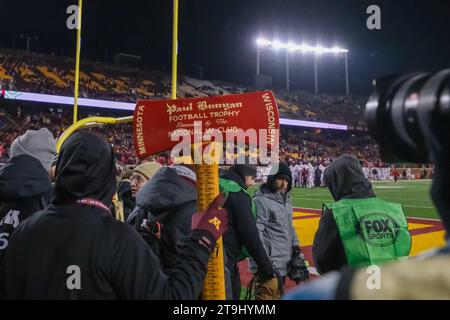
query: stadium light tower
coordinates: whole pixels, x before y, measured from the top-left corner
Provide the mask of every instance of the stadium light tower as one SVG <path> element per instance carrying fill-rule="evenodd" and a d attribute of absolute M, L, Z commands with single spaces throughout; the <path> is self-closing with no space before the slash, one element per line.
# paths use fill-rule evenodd
<path fill-rule="evenodd" d="M 36 36 L 32 36 L 28 35 L 20 34 L 20 38 L 25 38 L 26 40 L 26 51 L 30 51 L 30 40 L 34 40 L 37 41 L 40 39 Z"/>
<path fill-rule="evenodd" d="M 349 92 L 348 69 L 348 65 L 347 58 L 348 50 L 343 48 L 338 47 L 326 48 L 319 45 L 313 46 L 303 43 L 301 45 L 290 42 L 286 43 L 283 43 L 277 40 L 271 41 L 263 38 L 259 38 L 256 40 L 257 48 L 256 74 L 259 75 L 260 73 L 260 48 L 267 48 L 275 50 L 286 50 L 286 90 L 289 91 L 289 54 L 292 53 L 298 52 L 306 54 L 314 54 L 314 75 L 315 93 L 318 93 L 318 86 L 317 63 L 317 57 L 324 54 L 328 54 L 337 55 L 344 54 L 345 60 L 346 93 L 348 96 Z"/>

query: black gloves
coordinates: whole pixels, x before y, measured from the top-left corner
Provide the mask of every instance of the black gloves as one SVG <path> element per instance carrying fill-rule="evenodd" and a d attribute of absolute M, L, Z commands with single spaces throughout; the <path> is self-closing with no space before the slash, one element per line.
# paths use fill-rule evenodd
<path fill-rule="evenodd" d="M 271 269 L 265 270 L 258 270 L 257 274 L 256 275 L 259 282 L 264 282 L 273 279 L 277 274 L 277 272 L 273 266 L 272 265 Z"/>
<path fill-rule="evenodd" d="M 301 250 L 300 246 L 297 245 L 292 247 L 292 252 L 291 256 L 296 256 L 301 254 L 302 253 Z"/>
<path fill-rule="evenodd" d="M 292 249 L 292 254 L 290 262 L 288 264 L 288 277 L 297 284 L 302 281 L 305 281 L 309 279 L 308 262 L 304 259 L 304 255 L 302 254 L 299 246 L 293 246 Z"/>

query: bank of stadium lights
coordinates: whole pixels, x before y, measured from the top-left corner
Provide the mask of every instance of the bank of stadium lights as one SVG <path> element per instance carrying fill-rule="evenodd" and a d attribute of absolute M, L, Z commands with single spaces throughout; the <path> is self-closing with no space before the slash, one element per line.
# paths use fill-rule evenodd
<path fill-rule="evenodd" d="M 298 52 L 306 54 L 314 54 L 314 72 L 315 88 L 315 92 L 318 93 L 317 65 L 317 56 L 323 55 L 327 54 L 338 55 L 344 54 L 345 58 L 346 91 L 349 95 L 348 69 L 347 56 L 348 50 L 346 49 L 335 46 L 330 48 L 323 47 L 320 45 L 312 46 L 304 43 L 300 44 L 293 43 L 291 42 L 283 43 L 278 40 L 271 41 L 263 38 L 259 38 L 256 40 L 257 48 L 257 68 L 256 72 L 259 76 L 259 54 L 260 48 L 267 48 L 277 50 L 284 50 L 288 53 L 293 53 Z M 287 54 L 286 57 L 286 90 L 289 91 L 289 55 Z"/>
<path fill-rule="evenodd" d="M 277 50 L 281 49 L 285 49 L 291 52 L 299 51 L 303 53 L 327 54 L 336 54 L 347 53 L 349 50 L 338 47 L 326 48 L 319 45 L 315 46 L 311 46 L 306 44 L 301 44 L 301 45 L 290 42 L 286 43 L 283 43 L 277 40 L 271 41 L 261 38 L 256 40 L 257 45 L 261 47 L 267 47 L 271 46 L 272 48 Z"/>

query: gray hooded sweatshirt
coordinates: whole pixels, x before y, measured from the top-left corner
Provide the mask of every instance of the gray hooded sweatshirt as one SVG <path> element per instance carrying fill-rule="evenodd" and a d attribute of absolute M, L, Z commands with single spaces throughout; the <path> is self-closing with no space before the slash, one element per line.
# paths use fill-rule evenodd
<path fill-rule="evenodd" d="M 285 195 L 279 192 L 274 193 L 263 187 L 256 191 L 254 195 L 253 200 L 256 206 L 257 212 L 256 222 L 260 238 L 269 257 L 274 267 L 276 267 L 282 276 L 287 276 L 287 266 L 291 258 L 292 251 L 292 247 L 300 244 L 293 224 L 292 205 L 289 192 Z M 257 270 L 255 263 L 250 258 L 250 269 L 254 274 Z"/>

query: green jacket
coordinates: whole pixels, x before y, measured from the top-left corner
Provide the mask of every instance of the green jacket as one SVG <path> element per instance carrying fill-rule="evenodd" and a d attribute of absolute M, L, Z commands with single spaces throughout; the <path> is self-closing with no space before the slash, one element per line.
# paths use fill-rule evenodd
<path fill-rule="evenodd" d="M 400 204 L 388 202 L 376 197 L 361 199 L 342 199 L 334 203 L 325 205 L 325 209 L 331 209 L 339 231 L 340 237 L 342 241 L 349 265 L 353 267 L 364 266 L 383 263 L 388 261 L 401 259 L 408 256 L 411 248 L 411 236 L 408 230 L 408 226 L 404 212 Z"/>
<path fill-rule="evenodd" d="M 242 191 L 244 192 L 250 197 L 252 205 L 252 215 L 256 222 L 256 207 L 253 201 L 252 197 L 248 191 L 237 183 L 231 180 L 227 179 L 220 178 L 219 180 L 219 184 L 220 192 L 223 192 L 226 196 L 231 192 L 238 192 Z M 241 253 L 238 260 L 242 260 L 249 257 L 250 256 L 246 248 L 244 246 L 241 251 Z"/>

